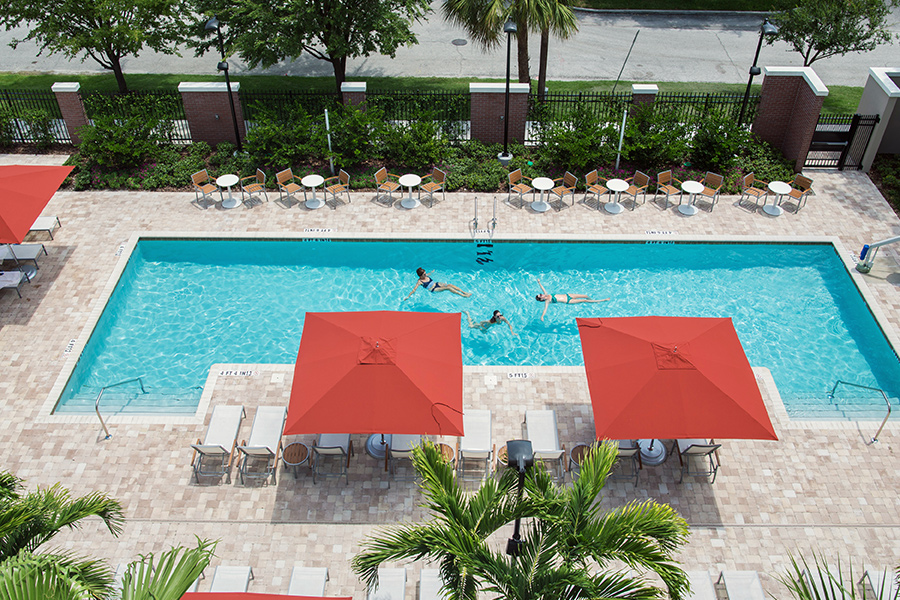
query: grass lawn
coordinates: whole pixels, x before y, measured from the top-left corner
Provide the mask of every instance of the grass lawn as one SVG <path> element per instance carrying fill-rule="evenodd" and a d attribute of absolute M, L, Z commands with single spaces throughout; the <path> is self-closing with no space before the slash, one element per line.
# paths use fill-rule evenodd
<path fill-rule="evenodd" d="M 0 73 L 0 88 L 13 89 L 36 89 L 49 90 L 53 83 L 60 81 L 78 81 L 85 92 L 118 90 L 112 74 L 88 75 L 31 74 Z M 501 79 L 382 77 L 352 79 L 352 81 L 367 81 L 369 90 L 411 91 L 416 90 L 466 92 L 470 82 L 506 81 Z M 232 77 L 233 81 L 240 82 L 242 91 L 302 90 L 311 91 L 331 91 L 335 90 L 333 77 L 299 77 L 255 75 Z M 181 81 L 224 81 L 224 77 L 212 75 L 125 74 L 129 88 L 136 91 L 157 90 L 175 90 Z M 854 113 L 863 92 L 863 87 L 831 86 L 829 95 L 825 99 L 823 113 Z M 660 92 L 744 92 L 746 84 L 732 84 L 689 82 L 659 82 Z M 554 93 L 571 92 L 613 91 L 614 81 L 548 81 L 547 88 Z M 629 92 L 633 82 L 621 81 L 616 85 L 616 92 Z M 754 85 L 753 92 L 758 94 L 762 85 Z"/>

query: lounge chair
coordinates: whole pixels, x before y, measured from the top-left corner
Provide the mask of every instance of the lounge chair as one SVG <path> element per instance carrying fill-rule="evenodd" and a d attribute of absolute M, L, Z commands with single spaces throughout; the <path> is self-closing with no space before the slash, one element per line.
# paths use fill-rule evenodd
<path fill-rule="evenodd" d="M 560 447 L 556 414 L 554 410 L 527 410 L 525 420 L 527 435 L 527 439 L 531 441 L 535 460 L 544 463 L 555 463 L 555 470 L 556 480 L 560 482 L 564 481 L 566 468 L 565 461 L 565 446 Z"/>
<path fill-rule="evenodd" d="M 384 203 L 387 206 L 392 206 L 394 201 L 393 193 L 402 189 L 398 181 L 399 176 L 389 173 L 385 167 L 381 167 L 375 174 L 376 186 L 376 201 L 385 195 L 388 197 L 388 202 Z M 392 176 L 396 180 L 391 180 Z"/>
<path fill-rule="evenodd" d="M 622 192 L 623 195 L 630 196 L 632 200 L 631 210 L 635 210 L 638 202 L 638 195 L 643 193 L 644 201 L 646 201 L 646 195 L 650 180 L 649 176 L 640 171 L 636 171 L 634 175 L 626 180 L 629 184 L 628 188 Z"/>
<path fill-rule="evenodd" d="M 327 178 L 323 182 L 325 200 L 327 201 L 329 194 L 335 202 L 335 208 L 337 207 L 338 199 L 342 194 L 346 194 L 348 205 L 351 201 L 350 192 L 350 175 L 341 168 L 339 175 Z"/>
<path fill-rule="evenodd" d="M 574 195 L 578 180 L 574 175 L 567 171 L 563 177 L 552 180 L 559 183 L 549 191 L 548 197 L 558 199 L 560 205 L 557 211 L 561 210 L 562 208 L 566 207 L 565 200 L 566 196 L 572 196 L 572 207 L 575 202 Z"/>
<path fill-rule="evenodd" d="M 419 600 L 447 600 L 446 594 L 442 591 L 443 583 L 440 576 L 440 571 L 436 569 L 423 568 L 420 573 L 419 586 Z"/>
<path fill-rule="evenodd" d="M 268 203 L 266 184 L 266 175 L 262 170 L 257 169 L 255 175 L 244 177 L 240 179 L 240 184 L 242 199 L 248 207 L 253 207 L 253 196 L 262 194 Z M 260 200 L 258 203 L 261 204 Z"/>
<path fill-rule="evenodd" d="M 211 583 L 210 592 L 247 592 L 250 581 L 254 578 L 251 566 L 229 566 L 219 565 L 215 570 Z"/>
<path fill-rule="evenodd" d="M 887 568 L 878 569 L 870 565 L 865 565 L 864 569 L 864 573 L 860 583 L 864 586 L 868 585 L 871 589 L 875 600 L 895 600 L 898 595 L 898 583 L 893 573 Z"/>
<path fill-rule="evenodd" d="M 195 200 L 192 202 L 199 207 L 206 209 L 211 205 L 215 205 L 216 202 L 211 193 L 218 191 L 220 195 L 220 200 L 223 200 L 222 192 L 210 176 L 205 168 L 193 174 L 191 178 L 194 191 L 195 191 Z"/>
<path fill-rule="evenodd" d="M 404 600 L 406 588 L 406 568 L 389 568 L 379 567 L 378 572 L 378 582 L 375 586 L 368 590 L 367 596 L 367 600 Z"/>
<path fill-rule="evenodd" d="M 246 414 L 242 405 L 217 405 L 214 409 L 203 441 L 198 440 L 196 444 L 190 445 L 195 450 L 192 460 L 192 465 L 194 474 L 199 484 L 201 476 L 225 476 L 230 482 L 230 470 L 241 423 Z"/>
<path fill-rule="evenodd" d="M 715 590 L 710 574 L 706 571 L 688 571 L 686 572 L 690 585 L 691 591 L 685 598 L 685 600 L 717 600 L 717 596 Z"/>
<path fill-rule="evenodd" d="M 642 467 L 640 452 L 640 448 L 634 440 L 617 440 L 618 446 L 616 466 L 620 468 L 610 474 L 610 479 L 620 479 L 633 480 L 636 487 Z"/>
<path fill-rule="evenodd" d="M 593 170 L 585 175 L 585 183 L 586 187 L 583 202 L 586 206 L 590 196 L 597 196 L 597 209 L 599 210 L 601 206 L 600 197 L 605 194 L 609 193 L 608 188 L 601 184 L 597 170 Z"/>
<path fill-rule="evenodd" d="M 392 434 L 392 440 L 387 449 L 387 453 L 386 457 L 388 461 L 390 476 L 394 479 L 411 481 L 416 479 L 414 470 L 410 476 L 402 477 L 397 477 L 397 461 L 405 459 L 410 461 L 413 449 L 422 443 L 423 437 L 419 435 Z"/>
<path fill-rule="evenodd" d="M 344 476 L 347 484 L 349 484 L 349 478 L 348 471 L 350 458 L 353 454 L 353 448 L 350 434 L 319 434 L 312 449 L 313 455 L 312 471 L 313 475 L 313 482 L 316 483 L 316 477 Z M 328 457 L 338 457 L 339 471 L 326 471 L 322 469 Z"/>
<path fill-rule="evenodd" d="M 754 211 L 759 208 L 759 201 L 761 197 L 764 203 L 768 193 L 767 182 L 755 178 L 755 173 L 749 173 L 742 178 L 741 183 L 742 192 L 739 201 L 739 205 L 745 198 L 754 200 Z M 755 187 L 760 183 L 763 187 Z"/>
<path fill-rule="evenodd" d="M 282 437 L 287 411 L 285 407 L 259 406 L 254 419 L 249 440 L 237 448 L 242 456 L 238 466 L 242 485 L 245 478 L 268 480 L 269 474 L 276 481 L 276 469 L 282 441 Z"/>
<path fill-rule="evenodd" d="M 23 261 L 29 261 L 33 262 L 36 269 L 39 269 L 37 259 L 41 254 L 48 255 L 45 246 L 39 242 L 32 244 L 12 244 L 0 245 L 0 262 L 7 261 L 13 261 L 18 265 Z"/>
<path fill-rule="evenodd" d="M 810 598 L 814 598 L 817 600 L 842 600 L 846 597 L 841 585 L 831 579 L 830 575 L 824 572 L 810 573 L 806 568 L 801 571 L 802 586 L 810 592 Z"/>
<path fill-rule="evenodd" d="M 324 597 L 325 586 L 328 579 L 328 569 L 325 567 L 304 567 L 294 566 L 289 584 L 288 595 L 304 596 L 311 597 Z"/>
<path fill-rule="evenodd" d="M 303 191 L 305 201 L 306 197 L 305 188 L 296 182 L 291 167 L 276 173 L 276 179 L 279 191 L 279 202 L 286 208 L 291 208 L 291 198 L 295 198 L 298 204 L 300 200 L 293 197 L 298 192 Z"/>
<path fill-rule="evenodd" d="M 18 270 L 11 270 L 7 271 L 0 271 L 0 289 L 14 289 L 20 299 L 22 297 L 20 289 L 24 282 L 30 280 L 25 272 Z"/>
<path fill-rule="evenodd" d="M 724 585 L 729 600 L 766 600 L 766 596 L 761 584 L 757 571 L 722 571 L 720 575 L 717 583 Z"/>
<path fill-rule="evenodd" d="M 473 462 L 477 463 L 479 475 L 477 479 L 490 476 L 494 447 L 492 443 L 491 428 L 492 415 L 490 410 L 482 410 L 470 409 L 463 412 L 463 424 L 465 435 L 458 440 L 457 447 L 457 474 L 460 479 L 465 479 L 467 474 L 467 467 Z"/>
<path fill-rule="evenodd" d="M 29 231 L 32 232 L 45 232 L 49 234 L 51 239 L 54 239 L 53 233 L 56 228 L 61 228 L 61 224 L 57 216 L 40 216 L 34 222 Z"/>
<path fill-rule="evenodd" d="M 663 194 L 665 195 L 665 201 L 664 210 L 668 209 L 670 197 L 674 194 L 681 195 L 682 193 L 680 186 L 682 181 L 674 177 L 671 170 L 668 170 L 663 172 L 658 173 L 657 180 L 656 195 Z M 673 182 L 679 185 L 673 185 Z"/>
<path fill-rule="evenodd" d="M 701 182 L 705 188 L 697 195 L 697 197 L 706 199 L 710 204 L 710 213 L 713 209 L 718 200 L 719 193 L 723 183 L 723 178 L 721 175 L 711 172 L 707 172 Z"/>
<path fill-rule="evenodd" d="M 532 180 L 526 177 L 522 174 L 521 169 L 517 169 L 509 173 L 508 178 L 508 197 L 507 202 L 512 205 L 511 197 L 512 193 L 516 193 L 519 197 L 520 203 L 519 209 L 525 206 L 524 194 L 533 193 L 534 189 L 529 185 L 523 182 L 523 180 L 529 182 Z"/>
<path fill-rule="evenodd" d="M 714 483 L 719 465 L 717 449 L 722 445 L 716 443 L 712 440 L 708 441 L 704 439 L 678 439 L 673 446 L 673 453 L 677 448 L 681 468 L 679 484 L 685 475 L 692 476 L 711 477 L 710 483 Z"/>
<path fill-rule="evenodd" d="M 446 180 L 446 173 L 435 167 L 430 175 L 424 176 L 419 188 L 420 200 L 423 194 L 431 199 L 429 207 L 433 207 L 434 201 L 434 195 L 440 191 L 442 194 L 442 200 L 446 198 L 445 186 Z M 425 180 L 430 178 L 430 182 Z"/>
<path fill-rule="evenodd" d="M 795 213 L 799 211 L 805 204 L 809 195 L 811 194 L 811 190 L 812 180 L 802 175 L 797 174 L 790 183 L 792 190 L 786 195 L 796 202 Z"/>

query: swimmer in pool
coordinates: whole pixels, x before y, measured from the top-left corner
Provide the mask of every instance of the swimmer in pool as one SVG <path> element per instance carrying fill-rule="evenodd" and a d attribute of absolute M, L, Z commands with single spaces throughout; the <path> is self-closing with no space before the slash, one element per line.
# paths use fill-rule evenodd
<path fill-rule="evenodd" d="M 610 298 L 599 300 L 591 299 L 587 294 L 569 294 L 565 293 L 557 294 L 549 294 L 538 279 L 538 283 L 543 293 L 535 295 L 536 300 L 544 303 L 544 308 L 541 317 L 542 322 L 550 304 L 558 303 L 562 304 L 595 303 L 609 301 Z"/>
<path fill-rule="evenodd" d="M 484 331 L 488 330 L 491 326 L 503 322 L 507 324 L 512 335 L 517 336 L 517 335 L 513 330 L 510 323 L 502 314 L 500 310 L 495 310 L 490 320 L 482 321 L 479 323 L 474 323 L 471 318 L 468 311 L 464 311 L 468 319 L 470 329 L 471 328 L 480 329 Z"/>
<path fill-rule="evenodd" d="M 471 293 L 465 292 L 456 286 L 451 284 L 436 281 L 429 276 L 433 272 L 426 273 L 424 269 L 420 267 L 416 272 L 419 277 L 414 287 L 404 300 L 408 299 L 416 290 L 420 286 L 429 291 L 434 292 L 450 291 L 455 294 L 465 297 L 469 297 Z"/>

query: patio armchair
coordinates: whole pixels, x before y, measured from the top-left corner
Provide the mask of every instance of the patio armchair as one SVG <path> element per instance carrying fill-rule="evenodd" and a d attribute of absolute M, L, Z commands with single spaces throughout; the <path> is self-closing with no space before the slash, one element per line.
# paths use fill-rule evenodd
<path fill-rule="evenodd" d="M 520 205 L 518 208 L 522 208 L 525 204 L 524 195 L 528 193 L 533 193 L 534 189 L 524 181 L 530 182 L 531 179 L 523 175 L 520 168 L 509 173 L 508 178 L 508 197 L 507 202 L 512 205 L 511 197 L 512 193 L 516 193 L 519 197 Z"/>
<path fill-rule="evenodd" d="M 587 205 L 590 196 L 597 196 L 597 208 L 599 211 L 601 204 L 600 197 L 605 194 L 609 194 L 609 190 L 605 186 L 600 183 L 600 179 L 597 170 L 594 170 L 585 175 L 585 182 L 586 188 L 583 203 Z"/>
<path fill-rule="evenodd" d="M 375 173 L 376 187 L 376 200 L 386 194 L 389 200 L 385 205 L 389 206 L 393 205 L 394 200 L 393 193 L 397 191 L 402 191 L 399 181 L 399 176 L 394 174 L 390 174 L 384 166 Z M 394 180 L 389 179 L 393 176 Z"/>
<path fill-rule="evenodd" d="M 431 201 L 428 207 L 433 207 L 434 201 L 434 195 L 440 191 L 442 195 L 442 199 L 446 199 L 445 191 L 446 173 L 438 168 L 433 168 L 432 173 L 423 177 L 419 189 L 420 200 L 423 194 L 429 197 Z M 430 178 L 430 182 L 425 180 Z"/>
<path fill-rule="evenodd" d="M 535 462 L 539 461 L 543 464 L 551 464 L 555 473 L 555 478 L 558 483 L 562 483 L 565 477 L 565 461 L 566 455 L 565 446 L 560 446 L 557 420 L 555 410 L 527 410 L 525 418 L 525 422 L 527 434 L 527 439 L 531 441 Z"/>
<path fill-rule="evenodd" d="M 295 181 L 295 177 L 291 168 L 289 168 L 276 173 L 276 179 L 279 191 L 279 202 L 283 204 L 285 208 L 291 208 L 291 200 L 297 192 L 303 191 L 305 201 L 306 197 L 306 192 L 304 187 Z M 297 202 L 299 205 L 299 198 Z"/>
<path fill-rule="evenodd" d="M 323 184 L 326 203 L 330 194 L 335 203 L 336 209 L 339 198 L 342 194 L 346 194 L 348 205 L 351 201 L 350 194 L 350 176 L 345 170 L 341 169 L 338 175 L 330 177 L 325 179 Z"/>
<path fill-rule="evenodd" d="M 223 475 L 230 481 L 230 470 L 241 423 L 246 414 L 243 405 L 216 405 L 214 409 L 204 438 L 202 442 L 198 439 L 196 444 L 191 445 L 194 451 L 192 459 L 193 474 L 199 484 L 201 476 L 214 476 L 219 477 Z"/>
<path fill-rule="evenodd" d="M 345 482 L 349 485 L 349 478 L 348 471 L 350 458 L 353 454 L 353 448 L 350 434 L 319 434 L 312 450 L 314 458 L 312 468 L 314 485 L 317 477 L 345 477 Z M 327 457 L 337 458 L 339 469 L 328 471 L 322 470 Z"/>
<path fill-rule="evenodd" d="M 680 186 L 682 181 L 674 177 L 671 170 L 658 173 L 657 179 L 657 185 L 655 195 L 664 194 L 665 196 L 665 203 L 664 210 L 668 209 L 670 197 L 674 194 L 681 195 L 682 193 Z"/>
<path fill-rule="evenodd" d="M 413 449 L 417 446 L 422 444 L 424 438 L 420 435 L 392 434 L 392 439 L 386 450 L 386 458 L 391 478 L 398 480 L 412 481 L 416 479 L 415 472 L 410 464 L 411 475 L 398 477 L 397 472 L 398 461 L 405 459 L 411 461 Z M 387 486 L 390 488 L 390 479 Z"/>
<path fill-rule="evenodd" d="M 192 203 L 201 208 L 205 209 L 212 205 L 215 205 L 216 201 L 212 197 L 212 193 L 218 191 L 220 195 L 220 201 L 223 197 L 221 191 L 209 175 L 207 170 L 205 169 L 195 173 L 191 176 L 193 188 L 195 192 L 195 199 Z M 211 201 L 211 204 L 206 201 Z"/>
<path fill-rule="evenodd" d="M 739 206 L 745 198 L 754 200 L 754 211 L 759 208 L 759 201 L 762 197 L 764 203 L 768 193 L 767 182 L 755 178 L 754 173 L 749 173 L 742 178 L 741 183 L 741 196 L 739 200 Z M 755 187 L 761 185 L 764 187 Z"/>
<path fill-rule="evenodd" d="M 282 447 L 282 434 L 287 414 L 286 407 L 264 406 L 259 406 L 256 411 L 250 435 L 249 442 L 245 442 L 237 448 L 241 456 L 238 467 L 242 485 L 245 478 L 267 480 L 269 476 L 276 482 L 276 469 L 278 461 L 278 457 Z"/>
<path fill-rule="evenodd" d="M 681 483 L 685 475 L 691 476 L 710 477 L 710 483 L 714 483 L 719 466 L 718 449 L 722 446 L 713 440 L 697 439 L 677 439 L 673 445 L 672 451 L 677 451 L 681 468 L 679 483 Z"/>
<path fill-rule="evenodd" d="M 240 179 L 240 185 L 242 198 L 249 208 L 253 206 L 253 194 L 257 195 L 262 194 L 268 203 L 268 198 L 265 184 L 266 180 L 266 175 L 262 170 L 257 169 L 255 175 L 244 177 Z M 260 200 L 258 203 L 261 204 Z"/>
<path fill-rule="evenodd" d="M 802 175 L 797 174 L 790 183 L 792 189 L 787 195 L 796 202 L 796 207 L 794 213 L 798 212 L 805 205 L 807 198 L 811 193 L 812 180 Z"/>
<path fill-rule="evenodd" d="M 567 171 L 563 177 L 554 179 L 554 182 L 560 183 L 549 191 L 548 197 L 552 198 L 554 197 L 559 200 L 559 206 L 556 210 L 558 211 L 565 207 L 565 196 L 572 196 L 572 207 L 575 202 L 574 195 L 578 179 L 574 175 Z"/>
<path fill-rule="evenodd" d="M 640 448 L 635 440 L 617 440 L 618 445 L 616 466 L 619 470 L 613 471 L 610 475 L 610 479 L 632 480 L 636 487 L 642 466 Z"/>
<path fill-rule="evenodd" d="M 643 194 L 645 202 L 646 200 L 646 195 L 650 180 L 649 176 L 640 171 L 636 171 L 633 177 L 624 180 L 630 183 L 629 188 L 622 192 L 623 195 L 631 196 L 632 200 L 631 210 L 636 210 L 638 194 Z"/>
<path fill-rule="evenodd" d="M 701 182 L 703 184 L 704 188 L 697 196 L 708 200 L 710 204 L 710 213 L 713 209 L 718 200 L 719 193 L 723 183 L 723 177 L 717 173 L 707 172 Z"/>

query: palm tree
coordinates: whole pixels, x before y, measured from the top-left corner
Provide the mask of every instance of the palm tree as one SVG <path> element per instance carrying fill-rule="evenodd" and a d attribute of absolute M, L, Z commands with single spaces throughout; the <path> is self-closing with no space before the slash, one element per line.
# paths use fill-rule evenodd
<path fill-rule="evenodd" d="M 377 569 L 383 562 L 406 559 L 438 561 L 445 591 L 451 600 L 474 600 L 481 591 L 512 600 L 602 598 L 645 600 L 661 597 L 661 591 L 628 572 L 601 570 L 612 561 L 621 561 L 636 570 L 652 570 L 660 576 L 674 600 L 680 599 L 688 590 L 686 576 L 672 557 L 688 536 L 688 525 L 671 507 L 650 501 L 635 502 L 611 511 L 601 511 L 597 500 L 616 458 L 616 446 L 606 443 L 594 448 L 582 464 L 580 477 L 571 487 L 555 486 L 544 469 L 531 469 L 525 480 L 525 495 L 518 497 L 516 472 L 508 468 L 498 481 L 488 478 L 472 496 L 467 496 L 435 446 L 429 443 L 413 451 L 413 462 L 422 481 L 420 485 L 433 518 L 421 524 L 402 524 L 388 528 L 366 539 L 361 553 L 353 558 L 353 569 L 369 586 L 377 582 Z M 519 557 L 512 558 L 492 547 L 491 538 L 515 519 L 527 519 Z M 594 561 L 602 567 L 599 572 L 591 572 Z"/>
<path fill-rule="evenodd" d="M 578 30 L 577 20 L 574 14 L 568 6 L 568 0 L 538 0 L 537 5 L 541 3 L 542 7 L 534 22 L 541 32 L 539 62 L 538 89 L 538 96 L 540 101 L 544 101 L 547 71 L 549 39 L 551 31 L 560 39 L 567 39 Z"/>

